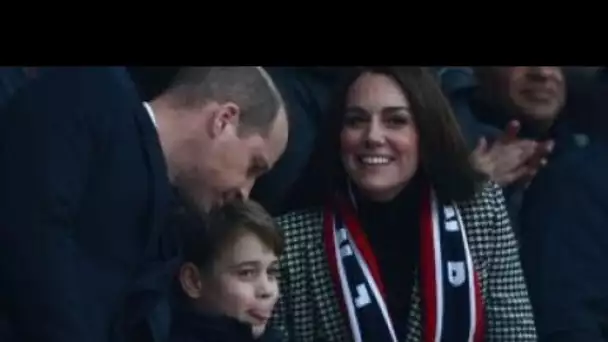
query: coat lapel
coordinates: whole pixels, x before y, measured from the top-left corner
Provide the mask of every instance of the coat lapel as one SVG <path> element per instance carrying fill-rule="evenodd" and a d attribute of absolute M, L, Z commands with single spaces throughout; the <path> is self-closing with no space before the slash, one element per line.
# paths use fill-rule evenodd
<path fill-rule="evenodd" d="M 406 340 L 408 342 L 417 342 L 422 341 L 423 335 L 423 325 L 424 313 L 422 310 L 422 300 L 420 290 L 419 268 L 416 266 L 414 278 L 408 322 L 408 332 Z M 487 267 L 480 268 L 476 264 L 476 270 L 481 276 L 481 280 L 483 295 L 482 294 L 483 306 L 487 305 L 485 299 L 487 286 L 485 286 L 487 275 Z M 473 250 L 472 252 L 474 256 Z"/>
<path fill-rule="evenodd" d="M 146 257 L 155 259 L 158 255 L 159 243 L 160 236 L 164 227 L 170 195 L 170 190 L 166 166 L 156 129 L 146 109 L 142 104 L 140 110 L 137 110 L 136 119 L 140 133 L 144 158 L 147 164 L 149 172 L 149 187 L 151 196 L 149 200 L 151 232 L 146 247 Z"/>
<path fill-rule="evenodd" d="M 140 135 L 144 158 L 148 167 L 149 201 L 149 218 L 148 223 L 150 231 L 145 247 L 145 262 L 142 266 L 131 289 L 131 304 L 137 312 L 132 315 L 134 320 L 143 319 L 147 321 L 153 341 L 165 341 L 169 333 L 170 317 L 170 311 L 166 296 L 169 290 L 173 273 L 179 266 L 178 250 L 176 246 L 176 240 L 171 237 L 172 230 L 165 229 L 170 202 L 170 188 L 163 155 L 155 128 L 147 111 L 144 106 L 140 105 L 135 114 Z"/>
<path fill-rule="evenodd" d="M 133 100 L 129 103 L 142 150 L 142 158 L 148 172 L 140 176 L 148 182 L 148 210 L 145 223 L 149 228 L 145 243 L 145 248 L 143 257 L 144 261 L 133 276 L 132 282 L 126 291 L 124 299 L 124 306 L 114 326 L 117 336 L 116 340 L 129 336 L 137 336 L 141 333 L 142 323 L 146 322 L 154 341 L 161 341 L 166 340 L 170 321 L 168 306 L 164 299 L 168 293 L 172 272 L 178 265 L 178 258 L 163 252 L 163 247 L 161 243 L 161 234 L 167 231 L 164 227 L 170 199 L 170 191 L 164 159 L 155 128 L 149 115 L 140 100 L 134 85 L 124 68 L 113 68 L 118 78 L 122 80 L 126 92 L 131 92 Z M 176 253 L 177 248 L 170 251 Z"/>
<path fill-rule="evenodd" d="M 316 318 L 315 323 L 321 323 L 320 327 L 315 329 L 325 332 L 328 336 L 321 336 L 327 341 L 344 341 L 348 333 L 348 323 L 340 309 L 341 305 L 339 301 L 338 289 L 334 286 L 328 266 L 329 262 L 326 256 L 322 238 L 320 235 L 315 244 L 309 245 L 307 253 L 311 278 L 311 287 L 312 293 L 315 303 L 315 314 Z"/>
<path fill-rule="evenodd" d="M 421 299 L 419 281 L 419 274 L 418 267 L 416 267 L 414 276 L 413 287 L 411 293 L 409 316 L 407 324 L 408 324 L 408 332 L 407 336 L 406 341 L 411 342 L 417 342 L 422 341 L 422 318 Z"/>

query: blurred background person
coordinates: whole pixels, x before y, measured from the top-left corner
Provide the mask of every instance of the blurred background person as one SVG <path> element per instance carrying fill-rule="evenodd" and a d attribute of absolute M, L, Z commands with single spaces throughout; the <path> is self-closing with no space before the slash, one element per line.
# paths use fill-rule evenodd
<path fill-rule="evenodd" d="M 519 235 L 518 215 L 525 189 L 540 167 L 546 164 L 548 156 L 554 148 L 555 140 L 559 140 L 565 133 L 564 125 L 567 120 L 566 97 L 566 80 L 562 67 L 548 66 L 516 66 L 512 67 L 480 67 L 470 68 L 464 67 L 439 69 L 439 77 L 444 91 L 450 100 L 462 130 L 465 135 L 472 150 L 472 161 L 475 168 L 487 177 L 502 186 L 507 200 L 510 217 L 517 235 Z"/>
<path fill-rule="evenodd" d="M 521 240 L 522 260 L 536 318 L 540 341 L 563 342 L 584 341 L 593 342 L 608 341 L 608 276 L 604 270 L 608 262 L 608 173 L 608 83 L 602 77 L 605 69 L 592 76 L 582 75 L 575 94 L 570 97 L 573 113 L 577 114 L 569 128 L 570 133 L 559 145 L 547 166 L 541 170 L 529 186 L 522 205 L 521 218 L 522 231 Z"/>

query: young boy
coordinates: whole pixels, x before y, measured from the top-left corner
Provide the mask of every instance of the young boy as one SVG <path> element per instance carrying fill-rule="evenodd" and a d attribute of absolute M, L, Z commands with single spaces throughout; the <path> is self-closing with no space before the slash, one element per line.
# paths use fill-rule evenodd
<path fill-rule="evenodd" d="M 272 218 L 260 205 L 250 200 L 238 200 L 226 204 L 210 212 L 203 222 L 199 215 L 191 213 L 182 213 L 176 221 L 181 237 L 184 260 L 179 273 L 179 282 L 180 294 L 175 307 L 171 332 L 171 342 L 201 342 L 280 341 L 279 334 L 266 328 L 278 296 L 278 256 L 282 253 L 283 239 Z"/>

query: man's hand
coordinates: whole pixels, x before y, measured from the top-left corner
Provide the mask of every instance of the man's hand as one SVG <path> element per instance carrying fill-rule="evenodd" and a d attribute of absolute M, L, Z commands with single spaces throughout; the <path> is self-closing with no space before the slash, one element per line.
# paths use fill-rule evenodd
<path fill-rule="evenodd" d="M 552 150 L 554 142 L 550 141 L 540 143 L 532 140 L 517 138 L 520 129 L 520 125 L 518 121 L 511 121 L 507 126 L 504 133 L 489 147 L 485 138 L 481 138 L 471 157 L 474 167 L 493 181 L 503 187 L 519 181 L 523 182 L 527 184 L 534 176 L 537 173 L 538 169 L 546 164 L 546 157 Z"/>

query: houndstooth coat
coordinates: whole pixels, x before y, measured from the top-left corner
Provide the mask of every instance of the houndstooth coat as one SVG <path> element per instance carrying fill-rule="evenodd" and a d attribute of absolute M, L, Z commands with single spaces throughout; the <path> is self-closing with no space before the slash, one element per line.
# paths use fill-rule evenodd
<path fill-rule="evenodd" d="M 459 204 L 475 268 L 480 276 L 483 303 L 486 317 L 485 328 L 486 341 L 509 341 L 516 342 L 537 341 L 536 332 L 531 308 L 520 262 L 516 241 L 510 225 L 502 193 L 499 187 L 493 184 L 487 186 L 470 201 Z M 272 321 L 286 336 L 289 342 L 302 342 L 325 341 L 330 342 L 349 341 L 350 332 L 346 318 L 342 313 L 330 273 L 323 243 L 322 209 L 292 212 L 278 218 L 279 225 L 284 229 L 286 248 L 281 258 L 281 273 L 280 277 L 281 295 Z M 407 338 L 408 342 L 421 341 L 422 331 L 421 297 L 418 279 L 416 275 L 412 295 Z"/>

